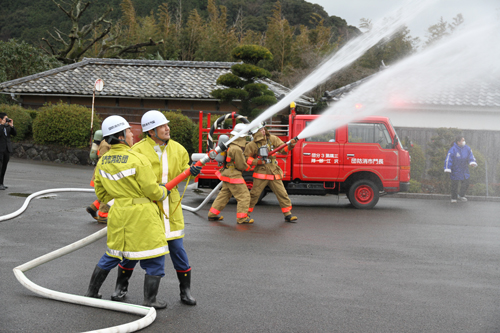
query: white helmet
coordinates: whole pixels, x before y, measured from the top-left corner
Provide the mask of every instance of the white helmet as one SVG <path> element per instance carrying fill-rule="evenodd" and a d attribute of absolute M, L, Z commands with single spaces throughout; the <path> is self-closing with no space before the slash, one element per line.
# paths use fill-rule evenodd
<path fill-rule="evenodd" d="M 258 132 L 258 131 L 264 127 L 265 127 L 266 123 L 264 121 L 262 122 L 257 126 L 255 128 L 251 129 L 251 133 L 254 134 Z"/>
<path fill-rule="evenodd" d="M 107 117 L 104 121 L 103 121 L 101 126 L 102 130 L 102 136 L 107 137 L 125 130 L 131 127 L 127 121 L 122 117 L 120 116 L 115 115 Z"/>
<path fill-rule="evenodd" d="M 236 124 L 234 128 L 230 133 L 232 135 L 239 135 L 242 130 L 247 126 L 247 124 L 239 123 L 237 124 Z"/>
<path fill-rule="evenodd" d="M 164 114 L 157 110 L 150 110 L 143 115 L 141 119 L 141 123 L 142 129 L 143 132 L 147 132 L 159 126 L 169 123 Z"/>

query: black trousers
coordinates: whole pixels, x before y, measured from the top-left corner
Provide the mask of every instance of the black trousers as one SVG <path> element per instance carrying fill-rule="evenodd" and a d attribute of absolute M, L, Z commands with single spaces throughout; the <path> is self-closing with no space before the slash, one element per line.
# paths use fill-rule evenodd
<path fill-rule="evenodd" d="M 464 197 L 467 190 L 469 186 L 469 179 L 466 179 L 462 180 L 451 180 L 451 199 L 457 199 L 457 193 L 460 197 Z M 461 183 L 460 186 L 460 191 L 458 191 L 459 183 Z"/>
<path fill-rule="evenodd" d="M 0 184 L 4 184 L 4 177 L 6 172 L 8 161 L 9 163 L 10 157 L 10 153 L 6 151 L 7 152 L 0 152 Z"/>

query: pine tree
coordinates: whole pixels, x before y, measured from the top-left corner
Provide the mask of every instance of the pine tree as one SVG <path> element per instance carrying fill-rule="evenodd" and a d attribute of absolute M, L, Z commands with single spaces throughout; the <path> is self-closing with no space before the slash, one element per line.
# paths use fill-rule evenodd
<path fill-rule="evenodd" d="M 228 87 L 216 89 L 211 92 L 212 96 L 222 101 L 230 102 L 239 109 L 240 114 L 254 118 L 260 113 L 262 108 L 276 103 L 277 101 L 273 93 L 266 84 L 255 82 L 259 79 L 270 77 L 270 73 L 255 65 L 262 60 L 272 60 L 272 55 L 266 48 L 256 45 L 243 45 L 235 48 L 231 53 L 234 59 L 242 61 L 243 63 L 236 64 L 231 67 L 231 73 L 224 74 L 219 77 L 217 81 L 217 85 L 222 85 Z"/>

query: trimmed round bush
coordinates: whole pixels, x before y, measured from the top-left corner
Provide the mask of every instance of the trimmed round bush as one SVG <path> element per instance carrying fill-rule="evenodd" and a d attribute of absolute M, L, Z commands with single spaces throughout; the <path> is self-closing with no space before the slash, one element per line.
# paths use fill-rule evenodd
<path fill-rule="evenodd" d="M 36 143 L 43 144 L 58 144 L 70 147 L 76 147 L 81 148 L 89 146 L 91 134 L 90 130 L 91 114 L 91 109 L 80 105 L 72 104 L 67 104 L 60 102 L 56 104 L 47 104 L 38 109 L 38 114 L 33 123 L 33 136 Z M 94 113 L 93 130 L 100 129 L 101 119 Z"/>
<path fill-rule="evenodd" d="M 194 122 L 187 116 L 182 114 L 181 111 L 165 111 L 161 113 L 163 113 L 169 121 L 168 125 L 170 128 L 170 137 L 174 140 L 178 142 L 185 147 L 189 154 L 190 157 L 193 152 L 193 146 L 192 142 L 193 132 L 195 128 Z"/>
<path fill-rule="evenodd" d="M 26 109 L 25 109 L 18 105 L 0 104 L 0 112 L 6 113 L 9 118 L 13 119 L 15 128 L 17 132 L 17 135 L 11 137 L 11 140 L 15 142 L 23 140 L 31 135 L 32 125 L 32 119 Z"/>

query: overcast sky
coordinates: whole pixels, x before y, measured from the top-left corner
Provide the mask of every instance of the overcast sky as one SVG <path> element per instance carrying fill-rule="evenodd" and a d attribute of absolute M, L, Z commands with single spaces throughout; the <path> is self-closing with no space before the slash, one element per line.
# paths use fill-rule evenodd
<path fill-rule="evenodd" d="M 432 25 L 437 23 L 441 17 L 449 23 L 460 13 L 464 16 L 464 24 L 480 19 L 485 15 L 490 15 L 495 14 L 497 18 L 500 18 L 500 0 L 437 0 L 423 12 L 419 16 L 414 22 L 408 25 L 413 37 L 420 37 L 422 41 L 426 40 L 425 36 L 427 32 L 427 28 Z M 405 2 L 402 0 L 307 0 L 308 2 L 320 4 L 330 16 L 338 16 L 346 20 L 348 24 L 359 27 L 360 18 L 367 18 L 374 22 L 378 19 L 384 17 L 393 10 L 399 8 Z"/>

